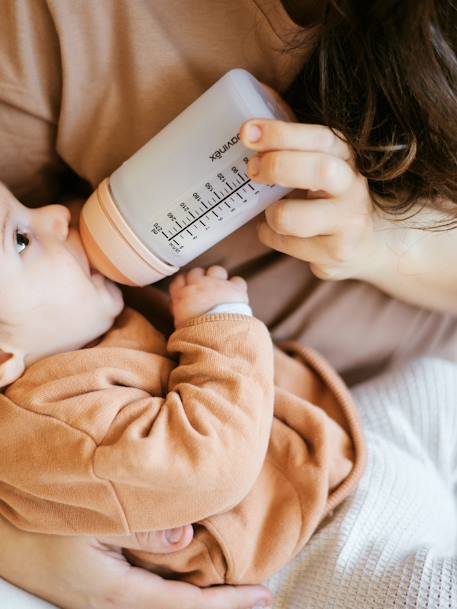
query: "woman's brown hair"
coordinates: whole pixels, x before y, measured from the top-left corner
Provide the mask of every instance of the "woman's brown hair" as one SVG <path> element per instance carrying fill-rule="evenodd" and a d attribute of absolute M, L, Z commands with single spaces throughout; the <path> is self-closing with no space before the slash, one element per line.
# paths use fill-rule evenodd
<path fill-rule="evenodd" d="M 319 22 L 316 44 L 309 60 L 291 88 L 287 97 L 300 121 L 325 124 L 342 133 L 354 150 L 358 169 L 367 179 L 376 204 L 390 213 L 404 214 L 410 212 L 418 201 L 440 203 L 444 198 L 455 205 L 454 219 L 439 225 L 443 227 L 455 224 L 457 213 L 457 3 L 451 0 L 326 0 L 323 18 Z"/>

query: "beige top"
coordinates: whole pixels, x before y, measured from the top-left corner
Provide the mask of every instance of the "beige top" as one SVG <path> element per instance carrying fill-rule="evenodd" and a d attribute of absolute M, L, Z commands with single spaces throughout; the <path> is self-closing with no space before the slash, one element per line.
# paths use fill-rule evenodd
<path fill-rule="evenodd" d="M 0 177 L 16 192 L 30 201 L 52 200 L 56 181 L 64 168 L 62 161 L 94 187 L 232 67 L 243 67 L 276 89 L 285 90 L 300 67 L 300 53 L 286 54 L 281 53 L 286 37 L 299 29 L 288 16 L 279 0 L 234 0 L 230 2 L 203 0 L 100 1 L 78 0 L 74 2 L 21 0 L 6 0 L 2 5 L 2 18 L 0 26 L 0 70 L 1 90 L 0 131 L 9 138 L 1 144 L 5 151 L 0 160 Z M 18 158 L 18 149 L 26 155 Z"/>
<path fill-rule="evenodd" d="M 282 52 L 290 39 L 299 31 L 279 0 L 2 0 L 0 26 L 0 178 L 28 203 L 55 202 L 58 193 L 75 187 L 75 174 L 88 181 L 87 193 L 230 68 L 241 67 L 283 92 L 296 75 L 308 51 Z M 232 272 L 239 272 L 248 280 L 251 302 L 258 317 L 266 322 L 276 340 L 295 339 L 320 351 L 351 381 L 365 377 L 389 362 L 398 362 L 422 352 L 453 358 L 457 357 L 457 325 L 454 318 L 428 312 L 394 301 L 371 286 L 355 282 L 325 283 L 311 277 L 306 264 L 263 247 L 256 239 L 255 220 L 197 260 L 202 264 L 222 263 Z M 159 312 L 150 308 L 161 299 L 143 292 L 146 303 L 138 302 L 157 324 Z"/>
<path fill-rule="evenodd" d="M 0 412 L 8 432 L 3 438 L 0 465 L 0 514 L 22 529 L 47 533 L 121 535 L 197 523 L 194 540 L 187 549 L 166 556 L 138 552 L 131 555 L 133 561 L 164 574 L 177 576 L 200 585 L 260 582 L 273 574 L 301 549 L 324 516 L 349 494 L 360 476 L 364 460 L 364 447 L 352 400 L 342 382 L 322 360 L 311 353 L 296 352 L 296 360 L 278 351 L 274 360 L 271 340 L 264 324 L 251 317 L 223 314 L 199 317 L 174 332 L 168 341 L 139 314 L 127 308 L 110 331 L 96 344 L 82 350 L 51 356 L 35 363 L 0 396 Z"/>
<path fill-rule="evenodd" d="M 276 89 L 285 90 L 300 69 L 303 52 L 283 53 L 285 41 L 300 29 L 291 20 L 279 0 L 195 0 L 96 1 L 89 0 L 63 1 L 6 0 L 2 5 L 0 39 L 0 178 L 27 203 L 47 203 L 56 200 L 59 190 L 68 186 L 68 168 L 89 183 L 87 193 L 231 68 L 242 67 Z M 231 270 L 249 261 L 272 268 L 265 282 L 273 294 L 278 270 L 262 257 L 271 251 L 257 241 L 253 222 L 197 261 L 205 265 L 218 261 Z M 269 323 L 295 293 L 298 286 L 282 285 L 280 302 L 273 304 L 270 298 L 256 297 L 257 285 L 251 291 L 257 316 Z M 280 338 L 289 338 L 290 334 L 282 333 Z M 151 313 L 151 319 L 156 322 L 157 316 Z M 243 277 L 250 275 L 242 268 Z"/>

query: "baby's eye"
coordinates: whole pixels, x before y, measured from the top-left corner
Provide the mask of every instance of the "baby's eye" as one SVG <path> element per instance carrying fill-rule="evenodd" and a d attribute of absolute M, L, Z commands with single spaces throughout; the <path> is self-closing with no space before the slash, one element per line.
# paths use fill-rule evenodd
<path fill-rule="evenodd" d="M 15 244 L 17 253 L 21 253 L 28 246 L 30 241 L 28 236 L 27 233 L 23 232 L 22 233 L 20 229 L 16 229 L 15 234 Z"/>

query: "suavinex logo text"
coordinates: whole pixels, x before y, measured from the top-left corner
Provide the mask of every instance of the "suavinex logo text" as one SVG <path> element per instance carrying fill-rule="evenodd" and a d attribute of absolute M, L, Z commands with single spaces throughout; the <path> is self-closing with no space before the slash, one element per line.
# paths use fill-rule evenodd
<path fill-rule="evenodd" d="M 223 146 L 219 148 L 213 153 L 210 156 L 211 161 L 213 162 L 216 160 L 221 159 L 224 153 L 230 148 L 238 143 L 240 139 L 240 135 L 238 132 L 238 134 L 234 136 L 223 145 Z"/>

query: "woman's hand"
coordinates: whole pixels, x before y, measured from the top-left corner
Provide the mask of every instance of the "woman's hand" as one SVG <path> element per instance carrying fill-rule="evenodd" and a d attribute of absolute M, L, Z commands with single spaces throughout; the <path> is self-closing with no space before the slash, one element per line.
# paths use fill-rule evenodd
<path fill-rule="evenodd" d="M 257 604 L 271 604 L 271 593 L 263 586 L 222 586 L 203 590 L 186 583 L 165 580 L 140 568 L 133 567 L 127 562 L 119 549 L 91 538 L 51 536 L 23 532 L 18 530 L 0 517 L 0 575 L 8 581 L 65 609 L 246 609 Z M 147 549 L 165 551 L 163 534 L 158 533 L 157 537 L 149 536 L 142 540 L 147 543 Z M 177 548 L 171 544 L 169 552 Z M 141 537 L 134 542 L 141 541 Z"/>
<path fill-rule="evenodd" d="M 265 212 L 266 221 L 259 225 L 258 233 L 261 241 L 272 248 L 308 262 L 313 273 L 322 279 L 339 279 L 363 276 L 368 261 L 372 264 L 376 246 L 374 223 L 376 218 L 366 179 L 354 169 L 351 152 L 347 144 L 325 126 L 256 119 L 243 124 L 240 135 L 244 145 L 258 152 L 248 163 L 248 174 L 256 182 L 278 185 L 306 191 L 301 193 L 296 192 L 272 205 Z"/>

